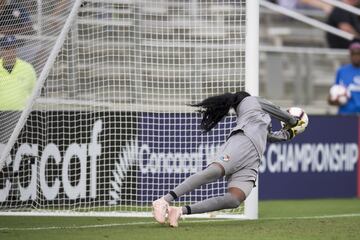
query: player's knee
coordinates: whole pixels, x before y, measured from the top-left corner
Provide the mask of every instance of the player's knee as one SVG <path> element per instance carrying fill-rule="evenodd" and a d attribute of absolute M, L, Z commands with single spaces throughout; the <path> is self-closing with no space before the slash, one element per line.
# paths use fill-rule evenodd
<path fill-rule="evenodd" d="M 228 208 L 238 208 L 240 206 L 241 202 L 241 201 L 238 197 L 233 195 L 234 194 L 229 193 L 225 194 L 227 195 Z"/>
<path fill-rule="evenodd" d="M 246 197 L 246 196 L 245 192 L 242 189 L 238 188 L 232 187 L 230 188 L 229 189 L 229 194 L 230 194 L 234 197 L 236 198 L 241 202 L 245 201 Z"/>

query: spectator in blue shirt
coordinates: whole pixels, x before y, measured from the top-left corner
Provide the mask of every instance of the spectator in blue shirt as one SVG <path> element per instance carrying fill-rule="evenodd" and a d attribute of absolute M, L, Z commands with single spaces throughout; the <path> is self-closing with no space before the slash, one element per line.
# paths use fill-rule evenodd
<path fill-rule="evenodd" d="M 342 105 L 337 101 L 333 101 L 329 99 L 329 104 L 339 106 L 339 114 L 345 115 L 350 114 L 355 114 L 360 113 L 360 42 L 357 41 L 350 44 L 349 48 L 351 63 L 343 66 L 338 69 L 336 75 L 335 84 L 342 85 L 346 87 L 348 92 L 350 92 L 350 97 L 346 104 Z"/>

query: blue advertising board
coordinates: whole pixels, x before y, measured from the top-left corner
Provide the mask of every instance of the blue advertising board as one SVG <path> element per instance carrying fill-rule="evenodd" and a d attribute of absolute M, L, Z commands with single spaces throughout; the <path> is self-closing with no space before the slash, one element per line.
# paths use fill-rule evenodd
<path fill-rule="evenodd" d="M 291 141 L 279 144 L 269 144 L 263 158 L 260 169 L 259 186 L 259 195 L 260 199 L 287 199 L 320 198 L 355 197 L 357 189 L 358 135 L 358 118 L 354 116 L 310 116 L 309 126 L 305 132 L 297 136 Z"/>
<path fill-rule="evenodd" d="M 200 121 L 199 114 L 193 113 L 142 113 L 140 120 L 140 129 L 138 142 L 139 150 L 139 163 L 138 179 L 141 179 L 138 185 L 138 200 L 148 202 L 167 193 L 189 176 L 199 171 L 212 162 L 219 146 L 223 143 L 231 128 L 233 122 L 229 117 L 215 129 L 209 133 L 203 134 L 199 127 Z M 197 201 L 205 199 L 209 196 L 220 195 L 226 191 L 224 179 L 219 181 L 202 187 L 180 199 L 182 201 Z"/>
<path fill-rule="evenodd" d="M 225 140 L 234 125 L 235 117 L 228 117 L 209 133 L 202 133 L 200 129 L 200 114 L 196 113 L 92 112 L 71 111 L 51 112 L 33 111 L 17 145 L 13 149 L 12 155 L 0 175 L 0 208 L 6 206 L 12 201 L 18 201 L 30 203 L 40 197 L 43 204 L 72 203 L 79 202 L 82 198 L 97 204 L 105 203 L 112 205 L 127 203 L 135 200 L 148 203 L 168 192 L 189 176 L 199 171 L 216 159 L 217 150 Z M 259 189 L 259 199 L 288 199 L 350 197 L 360 196 L 360 167 L 358 163 L 359 129 L 359 118 L 355 116 L 310 116 L 310 123 L 306 131 L 288 142 L 268 145 L 260 166 Z M 200 188 L 180 199 L 180 201 L 197 201 L 213 196 L 225 194 L 227 184 L 223 178 L 216 182 Z M 46 134 L 46 139 L 34 137 L 28 133 L 44 129 L 44 123 L 53 130 Z M 279 122 L 274 121 L 274 129 L 280 128 Z M 47 121 L 48 117 L 54 120 L 52 126 Z M 15 196 L 10 196 L 14 190 L 18 192 Z M 29 177 L 22 179 L 23 173 Z M 30 128 L 34 130 L 25 131 Z"/>
<path fill-rule="evenodd" d="M 314 198 L 355 197 L 357 188 L 358 134 L 358 117 L 320 116 L 310 116 L 310 123 L 306 131 L 288 142 L 272 144 L 268 145 L 260 166 L 259 189 L 259 199 L 291 199 Z M 139 120 L 140 130 L 138 140 L 139 152 L 138 191 L 139 201 L 150 201 L 165 194 L 176 186 L 187 177 L 201 170 L 213 161 L 219 147 L 225 140 L 234 124 L 234 117 L 228 117 L 214 129 L 210 133 L 202 134 L 199 128 L 200 121 L 199 114 L 193 113 L 142 113 Z M 214 195 L 223 194 L 226 190 L 226 182 L 223 180 L 200 188 L 180 200 L 187 201 L 200 200 Z M 279 122 L 274 121 L 274 129 L 280 128 Z"/>

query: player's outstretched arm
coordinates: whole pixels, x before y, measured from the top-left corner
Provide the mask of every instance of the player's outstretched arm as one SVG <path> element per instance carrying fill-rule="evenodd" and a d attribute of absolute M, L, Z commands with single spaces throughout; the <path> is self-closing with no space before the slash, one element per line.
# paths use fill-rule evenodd
<path fill-rule="evenodd" d="M 289 126 L 296 126 L 299 119 L 289 113 L 280 109 L 280 108 L 269 101 L 263 98 L 259 97 L 257 97 L 257 99 L 263 110 L 273 117 L 285 123 Z"/>
<path fill-rule="evenodd" d="M 293 137 L 291 132 L 290 131 L 285 129 L 282 129 L 278 131 L 270 131 L 268 134 L 267 139 L 269 143 L 281 142 L 290 140 Z"/>
<path fill-rule="evenodd" d="M 308 124 L 309 120 L 307 115 L 303 109 L 296 107 L 292 107 L 287 110 L 289 114 L 297 119 L 297 122 L 295 126 L 291 126 L 287 123 L 285 122 L 281 122 L 283 128 L 279 131 L 272 132 L 270 128 L 268 135 L 268 142 L 278 142 L 290 140 L 300 133 L 304 132 Z"/>
<path fill-rule="evenodd" d="M 303 127 L 302 126 L 304 123 L 304 121 L 300 120 L 297 125 L 291 128 L 289 128 L 286 126 L 284 126 L 281 130 L 277 131 L 270 131 L 268 134 L 267 139 L 269 143 L 280 142 L 291 140 L 293 138 L 297 135 L 305 131 L 305 127 L 304 130 L 300 130 L 298 129 Z"/>

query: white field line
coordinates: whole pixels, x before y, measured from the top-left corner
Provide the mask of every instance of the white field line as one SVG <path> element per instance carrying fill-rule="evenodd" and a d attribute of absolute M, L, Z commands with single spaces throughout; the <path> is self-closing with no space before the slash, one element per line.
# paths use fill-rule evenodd
<path fill-rule="evenodd" d="M 124 223 L 102 224 L 87 225 L 75 226 L 77 225 L 71 226 L 59 226 L 37 227 L 15 228 L 0 228 L 0 231 L 27 231 L 50 230 L 57 230 L 80 229 L 101 228 L 116 227 L 127 226 L 146 225 L 150 225 L 157 224 L 154 222 L 133 222 L 131 223 Z M 356 217 L 360 217 L 360 213 L 355 213 L 351 214 L 347 214 L 329 215 L 314 216 L 292 217 L 281 217 L 263 218 L 259 219 L 260 221 L 273 220 L 284 220 L 319 219 L 343 218 Z M 245 220 L 227 219 L 215 219 L 213 220 L 190 220 L 184 222 L 191 223 L 199 223 L 220 222 L 243 221 Z M 255 220 L 250 220 L 253 221 Z"/>

